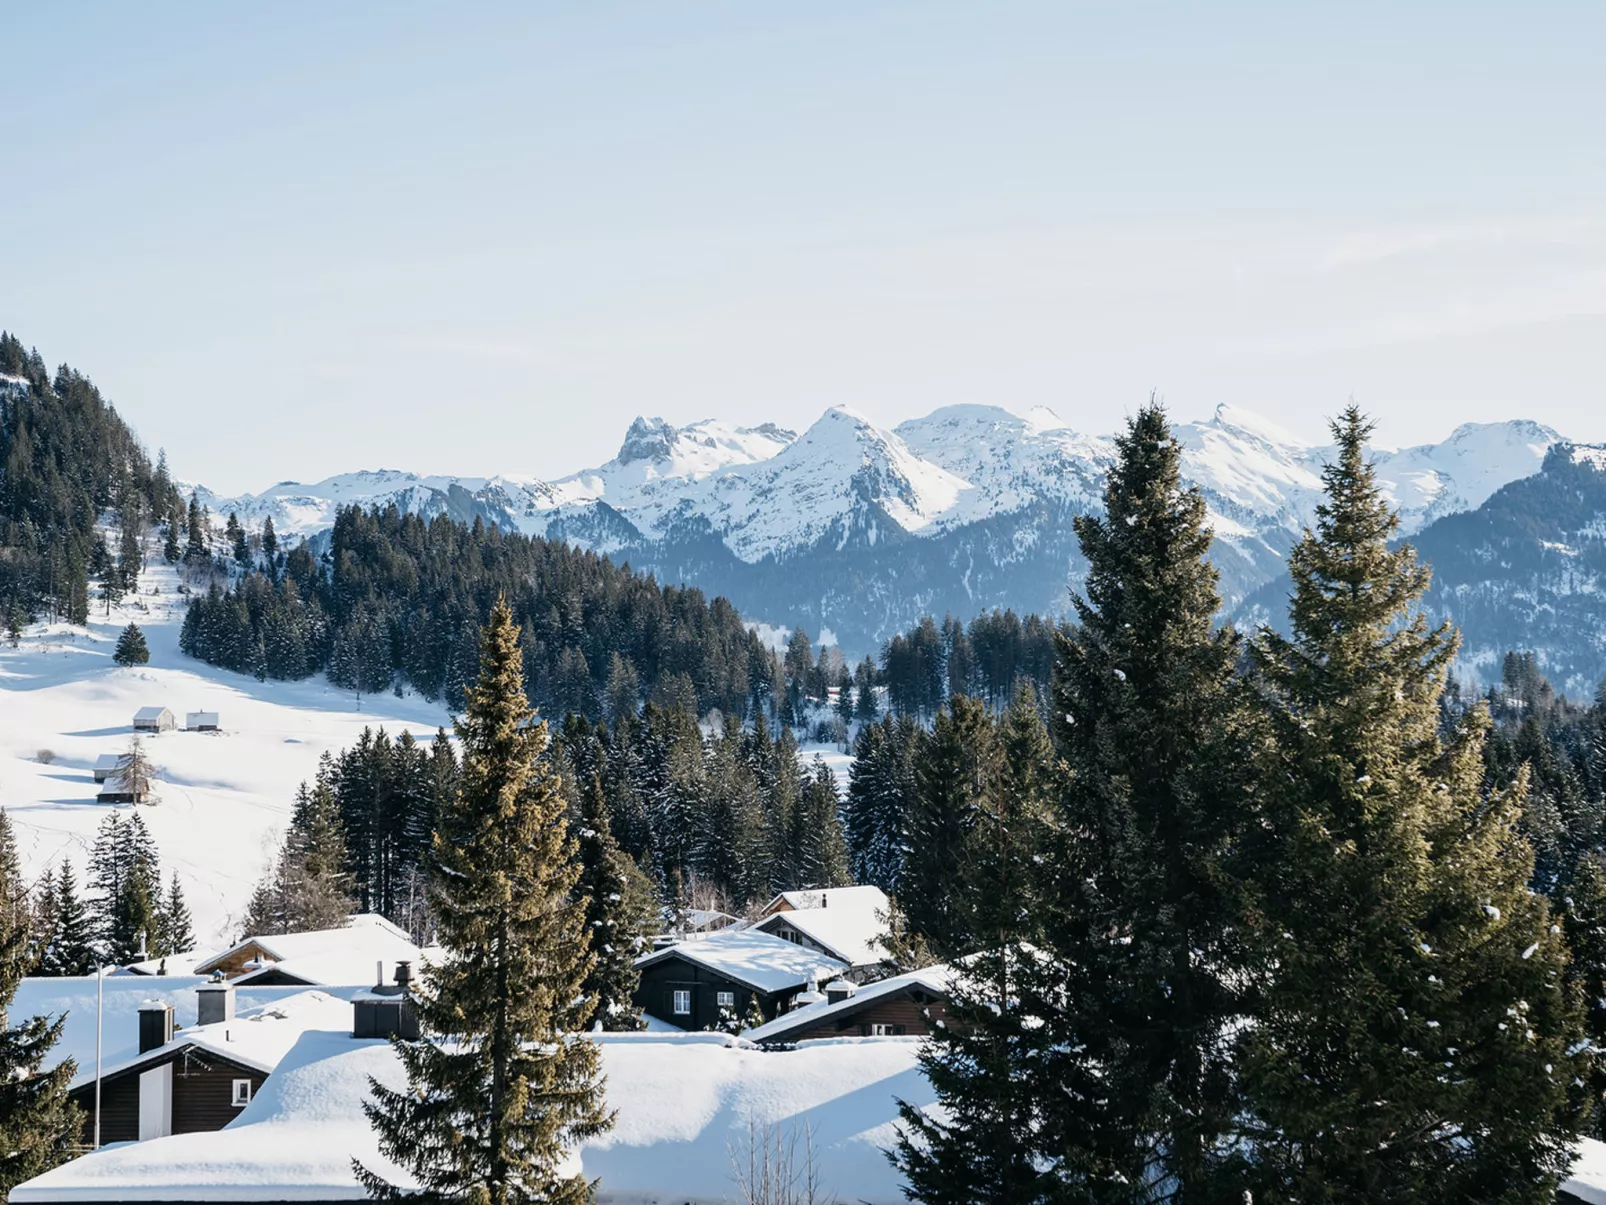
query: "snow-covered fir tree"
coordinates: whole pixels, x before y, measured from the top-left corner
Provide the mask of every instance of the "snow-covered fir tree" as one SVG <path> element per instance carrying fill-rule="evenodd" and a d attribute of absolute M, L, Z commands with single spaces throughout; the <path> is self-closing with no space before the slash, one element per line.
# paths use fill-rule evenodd
<path fill-rule="evenodd" d="M 598 1047 L 579 1036 L 591 1019 L 595 1001 L 580 990 L 592 967 L 583 904 L 572 896 L 579 872 L 573 840 L 566 830 L 562 785 L 546 763 L 547 726 L 536 721 L 524 695 L 519 630 L 506 603 L 498 602 L 483 633 L 481 669 L 456 728 L 463 747 L 460 788 L 441 810 L 431 859 L 430 904 L 443 956 L 415 1001 L 423 1038 L 395 1042 L 409 1085 L 399 1092 L 373 1082 L 373 1104 L 366 1106 L 384 1155 L 407 1169 L 427 1194 L 499 1205 L 530 1201 L 577 1205 L 591 1199 L 590 1183 L 563 1170 L 569 1150 L 612 1124 L 603 1107 Z M 359 1165 L 359 1179 L 379 1199 L 400 1200 L 411 1196 Z"/>

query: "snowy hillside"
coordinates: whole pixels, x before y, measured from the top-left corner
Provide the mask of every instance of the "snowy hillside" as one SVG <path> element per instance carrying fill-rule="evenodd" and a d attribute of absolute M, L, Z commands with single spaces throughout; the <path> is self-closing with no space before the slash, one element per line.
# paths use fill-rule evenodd
<path fill-rule="evenodd" d="M 71 857 L 83 883 L 89 849 L 98 825 L 116 806 L 96 804 L 91 768 L 99 755 L 127 749 L 133 712 L 146 705 L 167 706 L 182 723 L 185 710 L 217 710 L 222 732 L 168 732 L 144 741 L 158 772 L 156 803 L 139 809 L 159 848 L 164 874 L 177 871 L 194 916 L 196 937 L 204 944 L 235 936 L 254 884 L 287 823 L 296 786 L 314 774 L 320 754 L 350 746 L 366 724 L 428 737 L 447 719 L 442 707 L 388 696 L 361 699 L 329 688 L 323 677 L 299 683 L 263 683 L 182 657 L 176 645 L 184 608 L 175 571 L 162 564 L 143 573 L 138 591 L 106 615 L 103 604 L 95 604 L 87 632 L 64 625 L 33 624 L 15 649 L 0 642 L 0 690 L 6 699 L 4 732 L 0 736 L 0 799 L 15 828 L 26 878 L 31 883 L 49 866 Z M 119 631 L 132 620 L 144 631 L 150 651 L 150 664 L 124 670 L 110 658 Z"/>
<path fill-rule="evenodd" d="M 312 485 L 282 483 L 261 494 L 227 499 L 196 491 L 217 516 L 234 511 L 252 527 L 270 514 L 281 537 L 307 537 L 329 528 L 340 505 L 394 505 L 426 516 L 445 515 L 564 540 L 730 597 L 751 617 L 836 631 L 850 650 L 866 650 L 927 611 L 968 616 L 993 606 L 1062 613 L 1080 564 L 1069 519 L 1098 507 L 1114 439 L 1077 432 L 1045 408 L 1023 417 L 992 405 L 948 406 L 887 431 L 846 407 L 831 408 L 799 436 L 775 424 L 741 427 L 709 420 L 678 429 L 659 419 L 636 419 L 614 460 L 554 481 L 509 478 L 425 477 L 393 471 L 349 473 Z M 1252 412 L 1223 405 L 1206 421 L 1177 424 L 1187 476 L 1204 491 L 1219 542 L 1216 555 L 1229 607 L 1278 575 L 1286 551 L 1313 517 L 1329 447 L 1306 443 Z M 1543 425 L 1521 421 L 1463 425 L 1441 443 L 1375 452 L 1381 480 L 1400 508 L 1407 535 L 1445 514 L 1476 508 L 1502 485 L 1534 473 L 1559 434 Z"/>

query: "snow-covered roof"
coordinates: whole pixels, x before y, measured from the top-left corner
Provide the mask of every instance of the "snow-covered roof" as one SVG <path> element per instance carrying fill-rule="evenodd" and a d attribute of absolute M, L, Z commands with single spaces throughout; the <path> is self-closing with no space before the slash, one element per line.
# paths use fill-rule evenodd
<path fill-rule="evenodd" d="M 388 1041 L 352 1039 L 349 1029 L 300 1032 L 246 1108 L 223 1130 L 186 1134 L 111 1146 L 63 1165 L 13 1191 L 13 1202 L 106 1201 L 329 1201 L 365 1197 L 350 1168 L 353 1156 L 395 1183 L 412 1186 L 403 1172 L 383 1158 L 360 1104 L 369 1092 L 369 1074 L 394 1087 L 404 1086 L 405 1076 Z"/>
<path fill-rule="evenodd" d="M 98 756 L 94 764 L 94 769 L 99 770 L 105 769 L 107 770 L 119 768 L 122 760 L 122 755 L 114 753 L 103 753 Z"/>
<path fill-rule="evenodd" d="M 352 1006 L 349 1000 L 317 989 L 299 991 L 282 999 L 237 1014 L 233 1019 L 180 1029 L 168 1044 L 112 1062 L 102 1059 L 102 1078 L 142 1064 L 158 1062 L 176 1051 L 188 1048 L 216 1055 L 268 1075 L 307 1030 L 352 1030 Z M 94 1082 L 95 1074 L 93 1061 L 81 1065 L 71 1085 L 75 1088 Z"/>
<path fill-rule="evenodd" d="M 725 929 L 696 940 L 682 942 L 637 959 L 635 965 L 640 968 L 677 956 L 707 968 L 762 992 L 778 992 L 803 984 L 814 974 L 825 979 L 846 968 L 846 964 L 818 952 L 753 929 Z"/>
<path fill-rule="evenodd" d="M 938 995 L 947 995 L 951 972 L 947 964 L 940 964 L 858 987 L 854 994 L 839 1002 L 821 1001 L 783 1014 L 771 1021 L 744 1031 L 741 1038 L 754 1042 L 784 1040 L 785 1035 L 826 1022 L 845 1012 L 860 1008 L 880 998 L 893 995 L 910 987 L 919 987 Z"/>
<path fill-rule="evenodd" d="M 111 975 L 103 981 L 102 1044 L 102 1067 L 120 1066 L 136 1056 L 138 1049 L 138 1010 L 145 1001 L 156 1000 L 173 1005 L 176 1025 L 185 1026 L 184 1035 L 192 1032 L 197 1020 L 198 1000 L 195 989 L 211 981 L 207 977 L 192 975 Z M 52 1067 L 70 1058 L 76 1062 L 79 1074 L 93 1071 L 96 1046 L 97 984 L 94 976 L 74 977 L 25 977 L 6 1013 L 13 1022 L 36 1015 L 64 1018 L 62 1037 L 49 1053 L 46 1065 Z M 236 990 L 237 1016 L 278 1003 L 307 991 L 301 987 L 249 987 Z M 326 990 L 347 998 L 362 984 Z"/>
<path fill-rule="evenodd" d="M 698 931 L 720 927 L 737 922 L 740 918 L 722 911 L 703 909 L 686 909 L 681 912 L 682 920 L 688 929 Z"/>
<path fill-rule="evenodd" d="M 186 724 L 209 723 L 216 723 L 218 718 L 218 711 L 197 710 L 186 712 Z"/>
<path fill-rule="evenodd" d="M 385 962 L 387 977 L 397 961 L 410 961 L 417 967 L 423 953 L 406 932 L 377 914 L 356 914 L 344 928 L 289 934 L 258 935 L 246 938 L 224 952 L 196 966 L 197 974 L 207 974 L 226 965 L 234 956 L 257 948 L 268 960 L 263 967 L 240 976 L 234 981 L 241 986 L 275 971 L 292 976 L 308 984 L 372 983 L 377 963 Z"/>
<path fill-rule="evenodd" d="M 1580 1143 L 1579 1153 L 1567 1178 L 1559 1186 L 1561 1191 L 1569 1193 L 1590 1205 L 1606 1205 L 1606 1143 L 1584 1137 Z"/>
<path fill-rule="evenodd" d="M 139 708 L 135 715 L 135 720 L 158 720 L 165 714 L 171 715 L 169 708 L 158 706 L 147 706 Z"/>
<path fill-rule="evenodd" d="M 129 974 L 153 976 L 162 975 L 164 965 L 172 972 L 188 976 L 200 962 L 216 957 L 217 950 L 215 946 L 205 946 L 184 953 L 163 957 L 153 958 L 125 964 L 109 974 L 116 975 L 125 975 Z"/>
<path fill-rule="evenodd" d="M 894 1141 L 898 1098 L 924 1108 L 935 1099 L 917 1064 L 919 1044 L 915 1039 L 837 1040 L 805 1043 L 792 1052 L 763 1052 L 720 1034 L 597 1034 L 609 1106 L 618 1112 L 612 1131 L 583 1145 L 566 1170 L 599 1179 L 598 1205 L 635 1205 L 658 1200 L 701 1205 L 728 1202 L 738 1193 L 731 1162 L 746 1142 L 808 1133 L 823 1179 L 822 1194 L 880 1205 L 903 1201 L 898 1174 L 882 1153 Z M 224 1129 L 112 1146 L 61 1166 L 11 1191 L 14 1205 L 56 1205 L 64 1202 L 163 1201 L 262 1202 L 359 1200 L 365 1197 L 350 1168 L 353 1157 L 400 1186 L 411 1187 L 405 1173 L 378 1156 L 376 1139 L 362 1111 L 370 1075 L 392 1088 L 404 1083 L 399 1063 L 389 1043 L 353 1039 L 344 1033 L 310 1031 L 302 1035 L 240 1116 Z"/>
<path fill-rule="evenodd" d="M 767 915 L 783 907 L 795 910 L 840 908 L 887 911 L 890 902 L 885 893 L 875 885 L 857 885 L 846 887 L 782 891 L 764 907 L 763 914 Z"/>
<path fill-rule="evenodd" d="M 818 903 L 793 904 L 792 909 L 772 913 L 758 922 L 754 927 L 772 933 L 783 927 L 791 927 L 852 966 L 867 966 L 881 962 L 888 956 L 881 939 L 886 931 L 885 917 L 890 903 L 884 892 L 871 885 L 820 891 L 783 893 L 777 900 L 793 897 L 821 899 Z"/>

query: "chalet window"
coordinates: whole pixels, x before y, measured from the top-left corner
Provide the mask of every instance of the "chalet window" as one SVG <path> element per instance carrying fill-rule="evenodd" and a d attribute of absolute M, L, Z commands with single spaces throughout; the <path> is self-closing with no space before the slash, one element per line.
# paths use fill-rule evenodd
<path fill-rule="evenodd" d="M 250 1103 L 252 1092 L 252 1083 L 250 1079 L 233 1079 L 232 1084 L 232 1105 L 237 1108 L 242 1108 Z"/>
<path fill-rule="evenodd" d="M 689 1015 L 691 1011 L 691 994 L 689 990 L 674 990 L 673 995 L 673 1012 L 677 1015 Z"/>
<path fill-rule="evenodd" d="M 905 1036 L 906 1028 L 903 1024 L 880 1023 L 871 1023 L 870 1028 L 870 1036 Z"/>
<path fill-rule="evenodd" d="M 717 1005 L 722 1008 L 726 1007 L 735 1008 L 735 997 L 733 991 L 718 991 L 716 997 Z"/>

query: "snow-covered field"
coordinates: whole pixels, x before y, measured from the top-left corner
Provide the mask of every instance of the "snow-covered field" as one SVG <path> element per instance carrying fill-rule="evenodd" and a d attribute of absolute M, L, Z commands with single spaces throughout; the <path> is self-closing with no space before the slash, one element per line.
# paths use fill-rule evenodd
<path fill-rule="evenodd" d="M 222 730 L 214 733 L 177 731 L 142 738 L 157 769 L 156 800 L 137 809 L 158 844 L 165 876 L 177 870 L 202 945 L 233 942 L 255 884 L 285 830 L 298 784 L 314 776 L 320 756 L 352 745 L 364 726 L 382 726 L 394 737 L 405 729 L 426 740 L 451 720 L 443 704 L 389 694 L 361 697 L 331 687 L 321 674 L 298 683 L 262 682 L 185 657 L 177 647 L 185 607 L 179 574 L 150 549 L 154 561 L 142 576 L 139 589 L 107 614 L 103 603 L 94 603 L 88 630 L 64 624 L 32 624 L 16 649 L 0 639 L 0 803 L 10 815 L 28 882 L 69 857 L 85 892 L 88 856 L 96 830 L 111 811 L 130 812 L 129 805 L 98 805 L 91 768 L 99 755 L 127 750 L 135 711 L 144 706 L 166 706 L 182 726 L 187 710 L 218 711 Z M 144 631 L 151 661 L 143 667 L 118 668 L 111 658 L 118 635 L 130 620 Z M 825 758 L 845 792 L 851 758 L 834 745 L 808 743 L 800 751 L 805 767 L 817 752 Z"/>
<path fill-rule="evenodd" d="M 186 710 L 219 711 L 222 731 L 213 733 L 175 731 L 144 739 L 158 773 L 155 803 L 138 808 L 160 850 L 164 874 L 177 872 L 194 918 L 197 939 L 204 944 L 233 938 L 253 888 L 288 820 L 297 784 L 314 776 L 320 754 L 353 744 L 365 725 L 384 726 L 393 736 L 408 728 L 424 739 L 449 720 L 443 705 L 388 695 L 360 699 L 331 687 L 321 675 L 299 683 L 261 682 L 183 657 L 177 647 L 184 602 L 177 573 L 156 556 L 136 592 L 107 613 L 97 601 L 87 631 L 62 624 L 30 626 L 17 649 L 0 640 L 0 799 L 16 831 L 24 872 L 30 882 L 66 857 L 73 861 L 82 888 L 93 836 L 107 813 L 129 807 L 97 804 L 91 768 L 99 754 L 124 752 L 130 742 L 132 714 L 142 706 L 167 706 L 182 724 Z M 122 669 L 110 660 L 118 634 L 131 619 L 142 628 L 151 653 L 148 666 Z"/>

